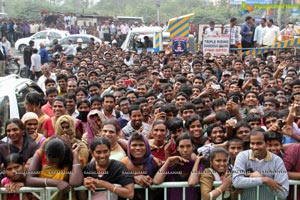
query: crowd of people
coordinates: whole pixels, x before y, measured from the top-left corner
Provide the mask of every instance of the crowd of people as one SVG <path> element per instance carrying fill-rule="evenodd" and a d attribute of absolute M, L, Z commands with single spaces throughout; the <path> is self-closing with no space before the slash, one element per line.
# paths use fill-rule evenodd
<path fill-rule="evenodd" d="M 125 198 L 136 199 L 145 199 L 146 195 L 151 199 L 163 199 L 164 191 L 150 187 L 165 182 L 187 182 L 191 187 L 186 189 L 186 199 L 237 199 L 239 193 L 243 199 L 257 199 L 257 193 L 263 199 L 286 198 L 293 199 L 293 188 L 289 187 L 289 179 L 299 180 L 300 136 L 300 101 L 299 58 L 297 53 L 287 49 L 282 49 L 277 57 L 249 56 L 242 59 L 234 53 L 217 57 L 209 54 L 186 52 L 178 56 L 169 49 L 155 53 L 128 51 L 124 51 L 115 45 L 98 45 L 91 41 L 87 48 L 78 48 L 75 55 L 68 55 L 63 52 L 40 64 L 40 71 L 35 70 L 36 65 L 30 65 L 31 76 L 45 93 L 43 94 L 29 92 L 25 98 L 26 114 L 19 119 L 15 118 L 6 122 L 5 128 L 6 136 L 0 144 L 0 163 L 3 163 L 3 175 L 1 185 L 10 193 L 6 195 L 7 199 L 16 199 L 19 195 L 13 193 L 23 186 L 36 187 L 59 187 L 59 192 L 54 198 L 59 199 L 67 199 L 69 191 L 75 187 L 83 185 L 92 192 L 92 199 L 106 199 L 108 195 L 107 190 L 111 191 L 111 199 Z M 183 188 L 167 188 L 168 199 L 182 199 Z M 88 194 L 84 191 L 72 191 L 72 199 L 86 199 Z M 36 50 L 29 46 L 27 52 L 38 58 Z M 147 194 L 144 189 L 134 189 L 134 183 L 143 188 L 151 188 Z M 222 181 L 221 185 L 214 187 L 213 181 Z M 28 193 L 25 198 L 30 199 L 35 198 Z M 104 192 L 95 190 L 104 187 Z M 261 186 L 258 193 L 255 186 Z M 300 198 L 299 189 L 296 198 Z"/>

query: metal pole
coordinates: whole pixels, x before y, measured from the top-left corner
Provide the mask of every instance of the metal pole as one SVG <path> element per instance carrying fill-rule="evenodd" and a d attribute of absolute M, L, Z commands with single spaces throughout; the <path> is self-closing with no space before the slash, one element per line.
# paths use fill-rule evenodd
<path fill-rule="evenodd" d="M 155 0 L 155 2 L 157 9 L 157 25 L 160 26 L 160 10 L 159 12 L 160 4 L 160 0 Z"/>
<path fill-rule="evenodd" d="M 159 27 L 160 25 L 160 15 L 159 6 L 157 6 L 157 23 Z"/>

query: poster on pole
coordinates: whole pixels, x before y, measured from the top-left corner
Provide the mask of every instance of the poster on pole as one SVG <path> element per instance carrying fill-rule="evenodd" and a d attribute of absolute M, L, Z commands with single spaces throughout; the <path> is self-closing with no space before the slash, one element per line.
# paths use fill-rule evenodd
<path fill-rule="evenodd" d="M 210 53 L 215 56 L 220 56 L 225 54 L 225 55 L 229 53 L 230 43 L 230 38 L 228 34 L 221 34 L 219 35 L 210 35 L 203 38 L 203 50 L 204 56 L 206 53 Z"/>

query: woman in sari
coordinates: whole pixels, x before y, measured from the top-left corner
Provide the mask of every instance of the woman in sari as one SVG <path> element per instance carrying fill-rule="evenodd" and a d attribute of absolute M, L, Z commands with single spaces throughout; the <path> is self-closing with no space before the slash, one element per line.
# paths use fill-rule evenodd
<path fill-rule="evenodd" d="M 38 133 L 42 133 L 42 129 L 44 122 L 49 116 L 44 113 L 41 109 L 42 106 L 44 101 L 43 96 L 38 93 L 34 92 L 31 92 L 27 94 L 25 98 L 25 106 L 26 112 L 34 112 L 38 117 L 38 126 L 37 131 Z"/>
<path fill-rule="evenodd" d="M 22 121 L 25 126 L 25 129 L 26 131 L 29 135 L 37 144 L 39 146 L 44 142 L 46 138 L 45 138 L 43 134 L 37 132 L 38 124 L 38 117 L 35 113 L 31 112 L 28 112 L 24 114 L 22 118 Z"/>
<path fill-rule="evenodd" d="M 102 113 L 98 110 L 91 110 L 88 115 L 87 118 L 86 131 L 83 135 L 82 138 L 82 142 L 88 146 L 89 148 L 92 141 L 95 137 L 100 137 L 102 136 L 101 127 L 102 129 L 102 124 L 104 117 Z"/>
<path fill-rule="evenodd" d="M 134 175 L 134 179 L 135 183 L 145 188 L 150 187 L 152 183 L 152 180 L 155 174 L 161 166 L 162 164 L 160 160 L 154 157 L 151 153 L 150 146 L 147 138 L 143 134 L 135 133 L 129 138 L 127 152 L 127 156 L 120 161 L 123 162 L 130 172 Z M 135 191 L 134 200 L 140 200 L 145 199 L 145 192 L 139 189 Z M 154 199 L 154 193 L 150 192 L 150 199 Z"/>
<path fill-rule="evenodd" d="M 79 144 L 81 147 L 78 153 L 79 157 L 80 160 L 83 166 L 85 166 L 88 160 L 89 154 L 87 146 L 82 142 L 76 138 L 75 125 L 75 119 L 68 115 L 63 115 L 57 119 L 55 126 L 55 134 L 58 136 L 65 138 L 70 144 L 72 146 L 75 144 Z"/>
<path fill-rule="evenodd" d="M 188 134 L 183 134 L 177 139 L 176 144 L 176 148 L 179 155 L 175 156 L 168 157 L 166 161 L 160 169 L 155 175 L 153 179 L 153 184 L 160 184 L 163 182 L 177 182 L 181 181 L 183 182 L 187 182 L 193 168 L 195 162 L 192 158 L 193 151 L 195 147 L 192 137 Z M 182 188 L 171 188 L 167 190 L 168 192 L 168 199 L 173 200 L 177 200 L 182 199 L 182 192 L 183 194 Z M 199 200 L 199 189 L 194 187 L 186 188 L 186 199 L 193 200 Z M 199 169 L 200 172 L 204 170 Z"/>
<path fill-rule="evenodd" d="M 58 194 L 54 199 L 59 200 L 67 199 L 68 192 L 74 187 L 81 186 L 83 181 L 83 177 L 82 168 L 79 159 L 78 153 L 81 146 L 78 144 L 73 144 L 73 152 L 70 145 L 65 141 L 59 137 L 53 136 L 43 144 L 39 150 L 37 150 L 30 164 L 28 172 L 26 179 L 26 186 L 35 187 L 56 187 L 60 190 Z M 73 192 L 73 199 L 75 199 L 75 196 Z"/>

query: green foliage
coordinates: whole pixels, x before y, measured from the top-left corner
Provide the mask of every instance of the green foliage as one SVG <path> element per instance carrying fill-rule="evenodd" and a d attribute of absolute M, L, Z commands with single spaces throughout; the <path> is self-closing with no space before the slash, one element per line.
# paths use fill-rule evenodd
<path fill-rule="evenodd" d="M 245 16 L 240 16 L 240 5 L 228 5 L 229 0 L 219 0 L 219 4 L 215 6 L 207 0 L 160 0 L 160 7 L 156 7 L 156 0 L 98 0 L 99 2 L 95 6 L 88 7 L 88 0 L 66 0 L 62 7 L 49 2 L 49 0 L 6 0 L 6 11 L 11 17 L 15 17 L 29 19 L 40 19 L 40 11 L 44 8 L 54 12 L 68 13 L 70 12 L 74 13 L 97 14 L 104 16 L 115 16 L 119 15 L 130 16 L 143 16 L 146 22 L 152 22 L 157 21 L 157 12 L 159 8 L 160 20 L 161 23 L 168 21 L 168 19 L 183 15 L 190 13 L 195 13 L 193 20 L 196 23 L 207 23 L 213 19 L 216 23 L 221 23 L 228 24 L 230 17 L 237 17 L 240 23 L 244 21 Z M 258 10 L 249 14 L 255 17 L 259 17 L 263 14 L 264 10 Z M 51 0 L 51 2 L 55 1 L 57 2 L 61 0 Z"/>

